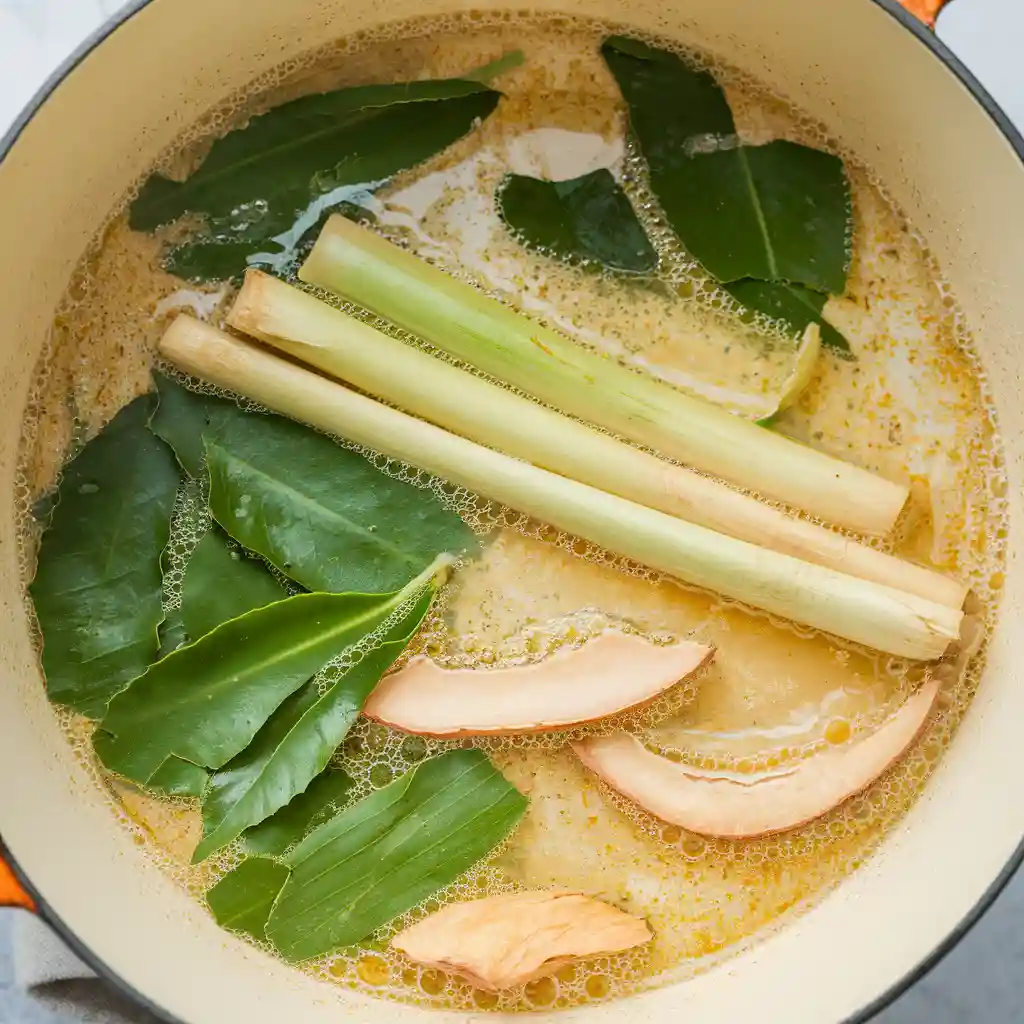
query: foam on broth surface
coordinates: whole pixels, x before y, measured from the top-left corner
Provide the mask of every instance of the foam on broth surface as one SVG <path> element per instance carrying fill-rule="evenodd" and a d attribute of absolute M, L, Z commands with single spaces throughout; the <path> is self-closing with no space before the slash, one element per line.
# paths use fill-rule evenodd
<path fill-rule="evenodd" d="M 609 27 L 562 17 L 536 20 L 468 14 L 338 42 L 265 78 L 199 123 L 164 165 L 182 171 L 195 163 L 209 139 L 246 115 L 301 93 L 366 82 L 459 75 L 517 47 L 527 62 L 500 79 L 500 108 L 472 136 L 380 191 L 373 205 L 383 232 L 452 272 L 603 351 L 742 411 L 779 388 L 792 360 L 793 342 L 737 323 L 725 299 L 668 240 L 625 137 L 623 105 L 596 48 Z M 973 693 L 983 658 L 979 654 L 967 667 L 949 664 L 939 710 L 922 741 L 872 788 L 821 820 L 787 834 L 746 842 L 707 840 L 658 823 L 601 787 L 551 735 L 485 743 L 499 767 L 532 798 L 524 824 L 494 859 L 357 949 L 322 959 L 307 968 L 326 980 L 426 1005 L 476 1009 L 548 1008 L 601 1000 L 688 975 L 810 905 L 861 863 L 921 790 Z M 880 721 L 920 680 L 923 668 L 845 645 L 669 581 L 503 510 L 454 495 L 465 517 L 493 530 L 480 558 L 462 570 L 415 646 L 459 664 L 492 665 L 536 657 L 620 619 L 651 637 L 693 637 L 719 646 L 709 672 L 632 721 L 649 745 L 676 759 L 747 773 L 772 768 L 849 739 Z M 865 170 L 848 163 L 854 194 L 853 260 L 846 298 L 830 300 L 827 314 L 852 342 L 856 363 L 824 354 L 810 388 L 774 428 L 915 488 L 915 500 L 889 548 L 970 580 L 978 621 L 989 622 L 998 604 L 1005 531 L 999 444 L 966 327 L 924 248 Z M 33 499 L 54 484 L 62 460 L 148 384 L 156 343 L 173 314 L 184 307 L 219 323 L 229 290 L 192 288 L 159 269 L 159 240 L 133 232 L 115 215 L 84 260 L 55 319 L 52 348 L 41 366 L 24 440 L 24 491 Z M 387 934 L 438 903 L 526 885 L 579 888 L 648 918 L 657 936 L 650 948 L 576 966 L 498 997 L 409 963 L 387 949 Z M 531 254 L 509 238 L 494 210 L 493 192 L 506 170 L 567 178 L 608 164 L 620 175 L 660 248 L 665 278 L 660 289 L 628 284 Z M 195 806 L 150 798 L 105 778 L 91 761 L 88 722 L 66 719 L 68 737 L 110 793 L 115 812 L 157 864 L 197 897 L 238 859 L 232 848 L 197 868 L 188 863 L 202 829 Z M 368 793 L 444 745 L 361 723 L 336 758 Z M 727 69 L 719 68 L 741 135 L 752 142 L 782 137 L 827 147 L 833 142 L 779 100 Z M 204 516 L 193 495 L 182 497 L 173 540 L 179 569 Z M 26 575 L 30 574 L 33 529 L 26 516 Z M 381 459 L 387 472 L 420 477 Z M 166 601 L 177 601 L 174 572 Z"/>

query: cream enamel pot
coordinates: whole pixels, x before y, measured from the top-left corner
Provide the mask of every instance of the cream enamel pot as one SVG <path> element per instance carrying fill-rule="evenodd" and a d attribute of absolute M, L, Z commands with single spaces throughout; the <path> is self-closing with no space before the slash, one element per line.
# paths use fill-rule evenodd
<path fill-rule="evenodd" d="M 1019 774 L 1019 722 L 1024 721 L 1024 563 L 1015 541 L 1024 530 L 1024 404 L 1019 400 L 1024 360 L 1024 231 L 1024 144 L 984 93 L 935 38 L 891 0 L 537 0 L 533 9 L 595 14 L 705 47 L 751 72 L 814 116 L 876 172 L 927 239 L 970 320 L 992 389 L 1006 450 L 1012 533 L 1003 604 L 979 694 L 924 795 L 871 859 L 815 908 L 694 979 L 606 1005 L 563 1012 L 563 1020 L 641 1024 L 668 1021 L 786 1020 L 790 1024 L 865 1020 L 936 962 L 977 919 L 1024 857 L 1024 800 L 1013 783 Z M 33 907 L 87 961 L 161 1016 L 185 1024 L 308 1024 L 345 1020 L 416 1024 L 428 1012 L 365 997 L 315 982 L 228 935 L 142 856 L 74 759 L 45 696 L 27 624 L 15 540 L 15 478 L 18 443 L 32 372 L 68 277 L 104 215 L 165 145 L 216 101 L 271 66 L 329 39 L 395 19 L 450 10 L 448 0 L 215 0 L 138 0 L 93 39 L 50 81 L 0 145 L 0 493 L 9 495 L 0 508 L 0 834 L 12 874 L 0 869 L 0 898 Z M 432 1013 L 433 1020 L 466 1020 L 463 1014 Z M 501 7 L 503 0 L 477 0 L 476 7 Z"/>

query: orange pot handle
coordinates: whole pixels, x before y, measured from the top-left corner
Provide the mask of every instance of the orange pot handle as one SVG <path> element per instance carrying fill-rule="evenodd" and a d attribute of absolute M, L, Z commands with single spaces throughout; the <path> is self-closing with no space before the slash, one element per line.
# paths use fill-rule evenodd
<path fill-rule="evenodd" d="M 0 907 L 19 907 L 34 912 L 36 908 L 35 902 L 18 880 L 14 872 L 6 860 L 4 851 L 0 846 Z"/>
<path fill-rule="evenodd" d="M 934 28 L 939 13 L 949 0 L 898 0 L 906 9 L 930 27 Z"/>

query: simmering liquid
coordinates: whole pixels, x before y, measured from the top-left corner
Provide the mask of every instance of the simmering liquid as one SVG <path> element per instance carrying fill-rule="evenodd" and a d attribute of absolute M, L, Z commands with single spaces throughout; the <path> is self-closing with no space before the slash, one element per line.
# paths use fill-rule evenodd
<path fill-rule="evenodd" d="M 283 99 L 339 86 L 464 73 L 517 48 L 527 60 L 497 82 L 505 98 L 480 128 L 429 163 L 398 177 L 371 200 L 380 230 L 415 252 L 585 344 L 743 414 L 778 392 L 793 363 L 793 341 L 738 322 L 729 301 L 675 245 L 662 226 L 625 133 L 625 108 L 597 50 L 603 34 L 623 28 L 560 17 L 541 20 L 467 14 L 344 40 L 260 80 L 195 126 L 160 166 L 181 173 L 195 164 L 212 136 Z M 603 1000 L 687 976 L 804 910 L 862 863 L 920 792 L 973 694 L 984 649 L 972 658 L 944 663 L 941 703 L 922 741 L 873 787 L 827 816 L 787 834 L 743 842 L 705 839 L 657 822 L 599 785 L 565 748 L 565 734 L 518 737 L 483 744 L 502 771 L 531 798 L 525 822 L 492 859 L 363 945 L 306 966 L 325 981 L 426 1005 L 468 1009 L 550 1008 Z M 921 682 L 923 667 L 857 648 L 668 580 L 510 512 L 465 500 L 459 510 L 488 536 L 480 556 L 457 575 L 416 645 L 451 664 L 489 666 L 538 657 L 620 620 L 647 635 L 689 637 L 718 646 L 711 669 L 629 723 L 653 750 L 695 765 L 752 774 L 792 763 L 871 730 Z M 983 635 L 998 605 L 1005 532 L 1000 446 L 967 327 L 926 249 L 866 169 L 847 158 L 854 208 L 853 258 L 846 297 L 830 300 L 826 314 L 851 342 L 857 361 L 822 355 L 812 384 L 772 428 L 914 488 L 912 502 L 886 549 L 957 575 L 972 585 L 966 631 Z M 148 383 L 157 341 L 174 314 L 184 308 L 219 324 L 230 290 L 188 286 L 159 267 L 160 238 L 131 232 L 117 210 L 77 271 L 53 324 L 53 343 L 41 367 L 24 441 L 24 482 L 34 499 L 54 484 L 62 461 Z M 640 951 L 565 967 L 557 975 L 495 997 L 436 971 L 420 969 L 387 948 L 390 933 L 443 902 L 528 886 L 577 888 L 647 918 L 657 937 Z M 608 164 L 616 167 L 662 256 L 659 283 L 628 283 L 531 253 L 512 239 L 495 211 L 494 190 L 507 171 L 565 179 Z M 111 807 L 156 863 L 197 897 L 238 860 L 233 849 L 196 868 L 188 862 L 202 829 L 195 805 L 154 799 L 104 776 L 92 760 L 87 721 L 66 717 L 68 737 L 111 796 Z M 818 127 L 758 84 L 708 61 L 725 86 L 741 137 L 754 143 L 782 137 L 842 152 Z M 336 757 L 366 794 L 445 746 L 361 723 Z M 204 521 L 195 494 L 183 493 L 175 520 L 171 563 L 180 569 Z M 178 600 L 175 571 L 166 590 L 168 608 Z M 26 574 L 34 531 L 26 518 Z"/>

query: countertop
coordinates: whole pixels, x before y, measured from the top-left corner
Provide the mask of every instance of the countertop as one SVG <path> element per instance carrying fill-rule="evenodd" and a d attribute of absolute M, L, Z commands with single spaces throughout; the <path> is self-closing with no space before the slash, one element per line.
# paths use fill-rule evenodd
<path fill-rule="evenodd" d="M 1024 875 L 1019 875 L 968 937 L 927 977 L 876 1019 L 877 1024 L 952 1024 L 983 1021 L 987 1024 L 1018 1024 L 1024 1020 L 1024 927 Z M 0 0 L 0 135 L 43 80 L 78 43 L 121 6 L 121 0 Z M 1024 34 L 1024 4 L 1019 0 L 957 0 L 940 17 L 938 34 L 972 70 L 1019 126 L 1024 127 L 1024 68 L 1019 61 Z M 42 1010 L 12 988 L 10 929 L 13 911 L 0 911 L 0 1024 L 85 1024 L 96 1019 L 87 1008 L 72 1018 Z"/>

